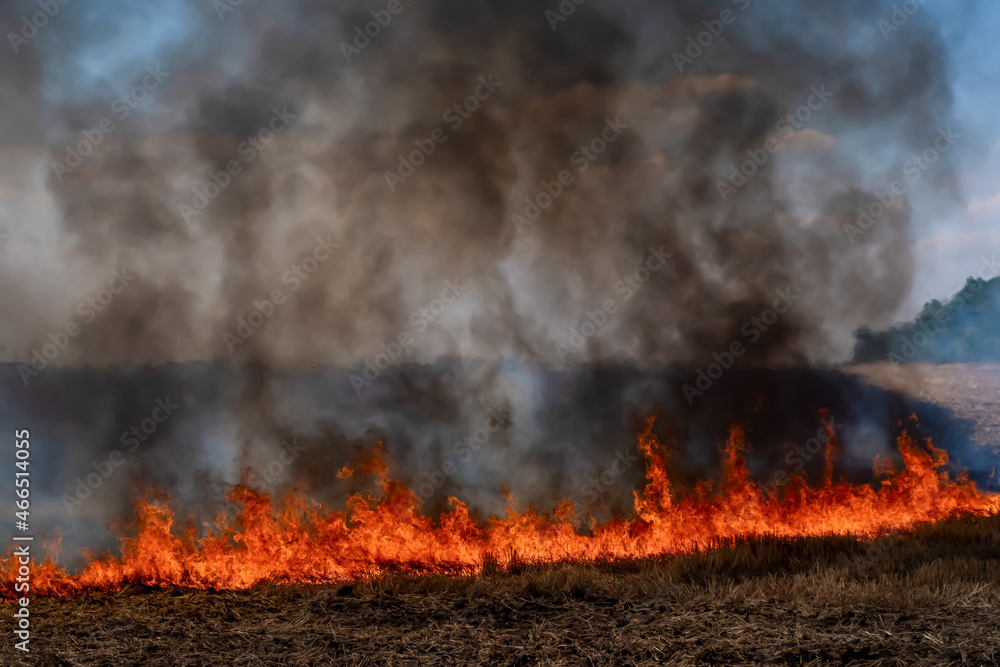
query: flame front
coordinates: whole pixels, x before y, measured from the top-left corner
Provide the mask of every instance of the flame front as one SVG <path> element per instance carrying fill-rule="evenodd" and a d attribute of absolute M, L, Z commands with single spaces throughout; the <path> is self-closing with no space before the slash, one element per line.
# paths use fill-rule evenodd
<path fill-rule="evenodd" d="M 578 529 L 574 504 L 564 499 L 553 515 L 508 510 L 507 518 L 493 517 L 478 525 L 461 501 L 450 497 L 450 509 L 435 522 L 422 514 L 418 497 L 408 487 L 389 477 L 389 464 L 380 451 L 362 469 L 380 480 L 383 493 L 378 499 L 356 495 L 349 498 L 346 512 L 327 509 L 293 493 L 275 506 L 268 495 L 239 485 L 226 496 L 240 508 L 235 517 L 220 516 L 201 538 L 193 527 L 179 536 L 173 529 L 174 517 L 163 498 L 142 500 L 136 507 L 139 528 L 136 536 L 122 540 L 121 556 L 94 559 L 76 576 L 69 573 L 49 559 L 32 567 L 32 595 L 68 595 L 97 591 L 116 591 L 127 585 L 175 586 L 202 589 L 245 589 L 265 580 L 291 584 L 318 584 L 357 580 L 390 571 L 465 574 L 477 571 L 488 554 L 517 554 L 523 561 L 558 562 L 655 556 L 707 548 L 722 538 L 773 535 L 781 537 L 855 534 L 872 536 L 958 515 L 988 515 L 1000 512 L 1000 496 L 983 493 L 965 478 L 952 482 L 940 468 L 948 462 L 947 454 L 926 442 L 926 452 L 904 434 L 897 440 L 905 468 L 897 474 L 876 458 L 875 475 L 889 476 L 876 487 L 832 482 L 832 461 L 838 445 L 829 432 L 824 484 L 810 489 L 802 477 L 792 477 L 782 497 L 764 495 L 750 479 L 744 459 L 745 433 L 734 427 L 728 438 L 721 493 L 704 481 L 688 496 L 675 500 L 667 473 L 668 453 L 653 434 L 651 418 L 637 445 L 645 459 L 647 483 L 642 492 L 635 491 L 635 519 L 616 518 L 600 526 L 592 520 L 588 531 Z M 18 564 L 10 553 L 0 563 L 3 572 L 0 597 L 12 600 Z M 353 472 L 346 467 L 337 477 L 349 477 Z"/>

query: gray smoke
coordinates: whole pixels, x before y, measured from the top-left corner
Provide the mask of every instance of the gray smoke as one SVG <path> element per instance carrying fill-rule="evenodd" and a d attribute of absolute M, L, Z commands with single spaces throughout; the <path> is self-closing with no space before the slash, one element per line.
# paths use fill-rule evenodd
<path fill-rule="evenodd" d="M 941 37 L 921 12 L 885 40 L 877 25 L 894 11 L 889 0 L 810 4 L 757 0 L 653 3 L 403 0 L 398 15 L 357 3 L 294 0 L 273 6 L 245 2 L 220 16 L 205 2 L 168 5 L 181 28 L 159 40 L 145 63 L 123 52 L 114 66 L 146 94 L 118 121 L 111 85 L 80 92 L 59 78 L 57 63 L 83 57 L 127 15 L 69 4 L 0 74 L 0 86 L 17 102 L 5 110 L 4 147 L 44 155 L 45 189 L 55 209 L 29 233 L 30 218 L 12 230 L 11 244 L 45 248 L 51 267 L 16 281 L 5 264 L 3 344 L 13 385 L 42 401 L 61 367 L 84 368 L 107 393 L 98 432 L 83 430 L 69 408 L 90 403 L 67 387 L 59 439 L 78 467 L 103 457 L 153 400 L 171 393 L 169 378 L 189 366 L 184 440 L 168 429 L 132 467 L 143 480 L 209 498 L 218 480 L 236 481 L 241 466 L 266 467 L 295 438 L 312 443 L 275 480 L 306 480 L 322 496 L 335 471 L 365 446 L 381 437 L 415 484 L 455 455 L 452 444 L 483 427 L 492 409 L 507 419 L 476 458 L 432 497 L 501 477 L 522 483 L 521 496 L 543 501 L 554 491 L 578 491 L 578 474 L 611 464 L 616 448 L 631 448 L 637 418 L 656 407 L 723 422 L 739 402 L 713 399 L 697 408 L 680 391 L 695 375 L 657 374 L 664 365 L 701 369 L 740 342 L 739 368 L 773 368 L 829 363 L 848 354 L 856 327 L 886 325 L 907 294 L 913 277 L 908 205 L 895 203 L 855 243 L 845 231 L 874 188 L 898 178 L 907 159 L 925 150 L 950 123 L 951 98 Z M 106 116 L 116 127 L 71 171 L 55 167 Z M 80 329 L 44 368 L 45 345 L 72 320 Z M 920 187 L 950 195 L 949 154 Z M 638 368 L 609 395 L 598 368 Z M 119 293 L 103 292 L 116 269 L 136 274 Z M 9 159 L 0 168 L 7 183 L 31 183 Z M 129 473 L 105 505 L 119 512 Z M 15 22 L 35 5 L 21 1 L 4 11 Z M 144 83 L 148 65 L 169 72 L 161 83 Z M 817 419 L 811 399 L 791 421 Z M 575 402 L 556 400 L 561 376 Z M 685 430 L 698 449 L 718 444 Z M 60 483 L 72 486 L 76 470 L 68 462 Z M 138 365 L 127 383 L 116 364 Z M 86 320 L 88 297 L 104 308 Z"/>

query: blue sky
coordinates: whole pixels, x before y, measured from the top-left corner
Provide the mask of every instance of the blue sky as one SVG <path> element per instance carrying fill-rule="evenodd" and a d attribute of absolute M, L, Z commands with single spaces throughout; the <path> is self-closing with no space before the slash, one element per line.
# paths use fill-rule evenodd
<path fill-rule="evenodd" d="M 921 10 L 931 12 L 940 25 L 949 50 L 956 119 L 963 129 L 966 140 L 961 147 L 958 165 L 960 206 L 951 214 L 938 217 L 915 212 L 917 239 L 917 281 L 908 307 L 912 310 L 928 298 L 945 296 L 962 283 L 966 277 L 979 272 L 983 257 L 993 258 L 1000 244 L 1000 98 L 1000 3 L 972 0 L 965 2 L 928 2 Z"/>

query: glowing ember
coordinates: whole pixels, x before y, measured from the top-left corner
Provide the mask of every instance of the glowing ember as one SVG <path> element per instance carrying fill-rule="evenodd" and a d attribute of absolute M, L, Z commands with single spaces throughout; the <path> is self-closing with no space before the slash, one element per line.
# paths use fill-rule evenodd
<path fill-rule="evenodd" d="M 948 462 L 947 454 L 928 443 L 924 452 L 905 433 L 897 440 L 905 469 L 896 473 L 876 459 L 875 475 L 890 475 L 876 488 L 832 483 L 832 460 L 838 445 L 830 432 L 824 486 L 813 490 L 798 476 L 788 484 L 783 498 L 765 496 L 749 479 L 743 455 L 745 434 L 734 427 L 729 437 L 721 492 L 713 493 L 711 483 L 700 483 L 691 496 L 675 500 L 666 471 L 667 452 L 653 435 L 651 418 L 637 445 L 646 462 L 648 482 L 642 492 L 635 492 L 635 519 L 618 518 L 584 532 L 578 529 L 574 504 L 564 500 L 553 516 L 509 510 L 506 519 L 492 517 L 482 526 L 473 521 L 463 503 L 451 497 L 449 510 L 435 523 L 421 513 L 418 498 L 410 489 L 389 477 L 389 463 L 380 450 L 358 471 L 380 479 L 383 498 L 350 497 L 347 512 L 331 511 L 292 493 L 275 507 L 268 496 L 240 485 L 227 495 L 240 509 L 235 517 L 220 517 L 202 538 L 191 528 L 181 537 L 171 530 L 174 518 L 163 499 L 148 498 L 137 505 L 138 536 L 122 540 L 122 557 L 93 560 L 78 575 L 71 575 L 50 560 L 33 567 L 32 589 L 35 595 L 65 595 L 93 591 L 113 591 L 132 584 L 218 589 L 244 589 L 264 580 L 302 584 L 327 583 L 359 579 L 388 571 L 467 573 L 477 571 L 487 554 L 517 554 L 521 560 L 541 562 L 577 561 L 601 557 L 646 557 L 709 547 L 716 539 L 750 535 L 811 536 L 834 534 L 874 535 L 960 514 L 985 515 L 1000 512 L 1000 496 L 982 493 L 966 480 L 951 481 L 939 469 Z M 2 598 L 12 599 L 17 563 L 10 555 L 2 559 Z M 337 477 L 348 477 L 354 472 L 345 467 Z"/>

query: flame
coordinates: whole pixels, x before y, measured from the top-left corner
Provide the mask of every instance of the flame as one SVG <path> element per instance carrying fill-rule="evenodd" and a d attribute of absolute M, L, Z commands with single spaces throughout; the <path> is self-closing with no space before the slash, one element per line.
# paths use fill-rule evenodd
<path fill-rule="evenodd" d="M 833 432 L 829 431 L 823 486 L 811 489 L 802 477 L 792 476 L 781 496 L 764 494 L 750 479 L 743 454 L 746 449 L 745 432 L 733 427 L 726 445 L 723 479 L 717 492 L 708 481 L 698 484 L 690 496 L 675 498 L 667 473 L 668 453 L 653 434 L 651 417 L 637 447 L 645 459 L 647 484 L 634 494 L 635 519 L 618 517 L 600 526 L 591 518 L 588 531 L 578 528 L 576 507 L 565 499 L 551 516 L 508 508 L 507 515 L 476 523 L 463 502 L 449 497 L 449 509 L 434 522 L 422 514 L 417 494 L 389 476 L 391 465 L 381 448 L 357 470 L 380 481 L 381 497 L 350 496 L 346 511 L 330 510 L 294 492 L 275 505 L 268 495 L 244 486 L 234 487 L 226 496 L 239 509 L 235 516 L 220 515 L 200 534 L 194 525 L 178 532 L 164 496 L 148 497 L 136 505 L 137 535 L 123 539 L 119 557 L 92 558 L 79 574 L 69 574 L 49 557 L 32 565 L 31 594 L 55 596 L 118 590 L 131 584 L 202 589 L 245 589 L 266 580 L 290 584 L 318 584 L 357 580 L 387 572 L 470 574 L 497 554 L 514 554 L 521 561 L 548 562 L 583 561 L 590 559 L 647 557 L 710 548 L 722 538 L 745 536 L 812 536 L 853 534 L 870 537 L 957 515 L 988 515 L 1000 512 L 1000 496 L 981 492 L 964 477 L 952 482 L 941 469 L 948 461 L 948 454 L 927 442 L 922 449 L 904 432 L 897 440 L 905 469 L 896 472 L 881 459 L 873 463 L 878 487 L 832 482 L 832 462 L 839 447 Z M 11 553 L 0 560 L 0 599 L 13 599 L 18 564 Z M 345 466 L 337 477 L 349 477 L 353 470 Z"/>

